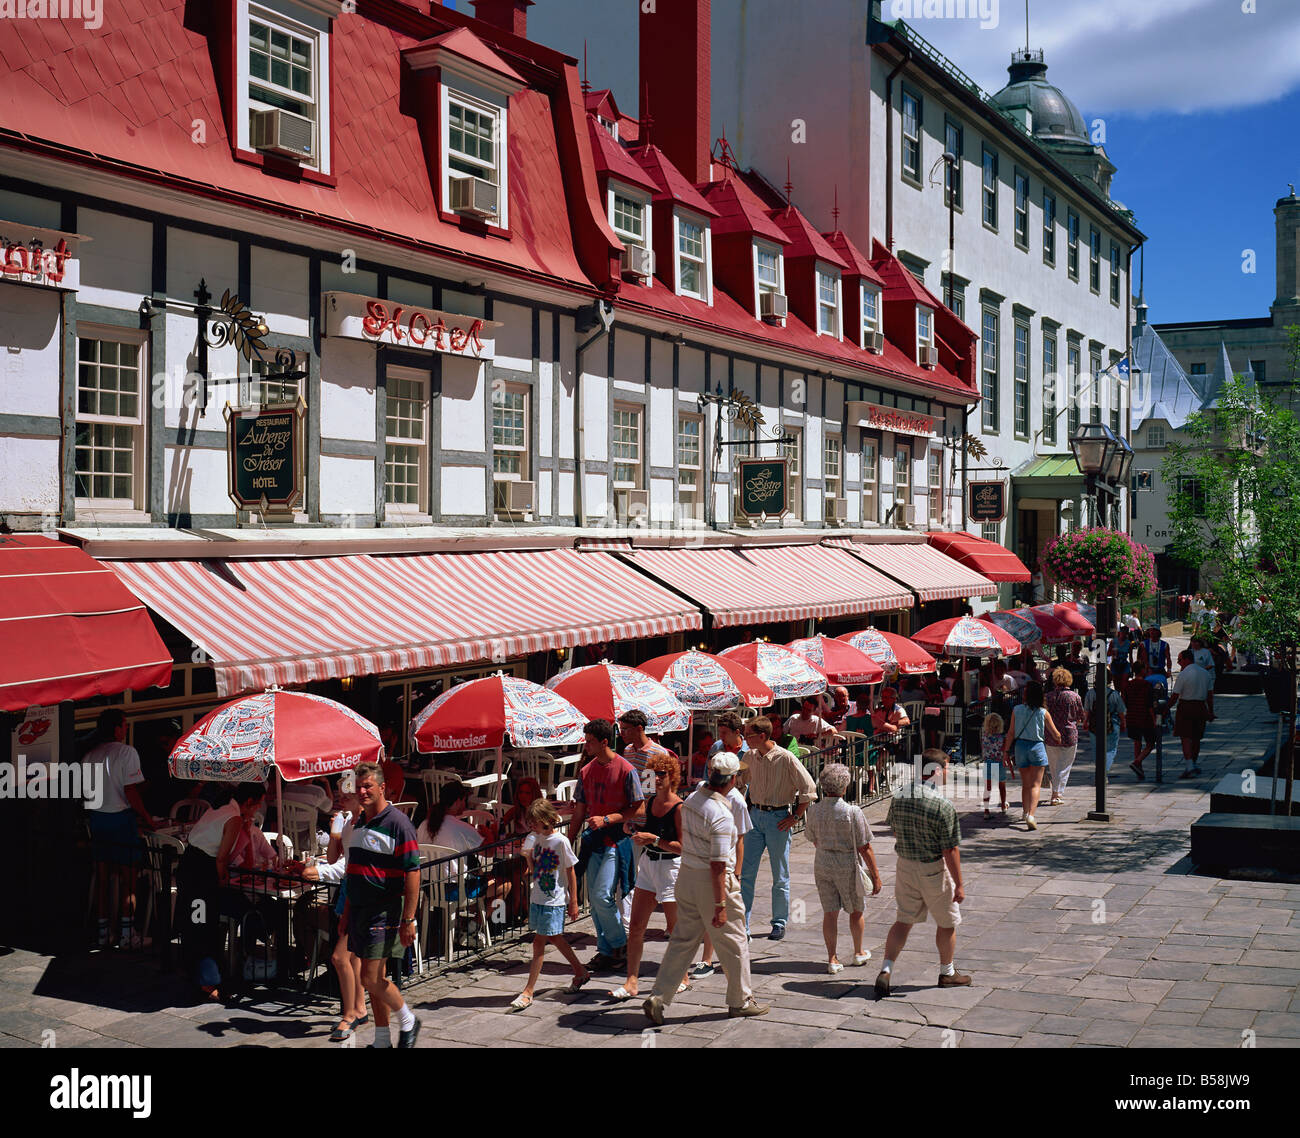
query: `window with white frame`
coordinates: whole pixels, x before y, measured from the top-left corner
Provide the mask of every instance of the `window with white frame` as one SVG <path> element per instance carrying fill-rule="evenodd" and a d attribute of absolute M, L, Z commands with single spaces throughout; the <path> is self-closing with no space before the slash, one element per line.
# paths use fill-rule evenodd
<path fill-rule="evenodd" d="M 802 488 L 802 460 L 803 434 L 801 428 L 785 426 L 782 433 L 789 438 L 782 443 L 782 455 L 787 461 L 787 494 L 788 516 L 795 518 L 802 518 L 803 511 Z"/>
<path fill-rule="evenodd" d="M 1069 406 L 1067 415 L 1068 437 L 1073 438 L 1079 430 L 1081 421 L 1081 350 L 1077 344 L 1069 344 L 1067 348 L 1067 371 L 1069 378 Z"/>
<path fill-rule="evenodd" d="M 896 507 L 895 524 L 906 522 L 907 506 L 911 505 L 911 447 L 896 447 L 894 464 L 895 484 L 894 498 Z"/>
<path fill-rule="evenodd" d="M 610 199 L 610 218 L 612 227 L 625 245 L 633 245 L 644 248 L 648 246 L 647 219 L 647 202 L 643 199 L 626 193 L 611 187 L 609 191 Z"/>
<path fill-rule="evenodd" d="M 943 518 L 942 452 L 930 449 L 927 453 L 927 465 L 929 524 L 936 527 L 942 524 Z"/>
<path fill-rule="evenodd" d="M 699 516 L 699 509 L 702 503 L 702 441 L 703 421 L 700 416 L 683 414 L 678 417 L 677 436 L 677 452 L 679 499 L 683 513 L 689 516 Z"/>
<path fill-rule="evenodd" d="M 1014 432 L 1018 437 L 1027 438 L 1029 431 L 1029 331 L 1027 323 L 1017 320 L 1015 324 L 1013 401 L 1014 405 Z"/>
<path fill-rule="evenodd" d="M 1057 369 L 1057 340 L 1055 335 L 1044 333 L 1043 340 L 1043 435 L 1045 443 L 1056 446 L 1057 438 L 1057 386 L 1058 382 Z"/>
<path fill-rule="evenodd" d="M 825 497 L 829 499 L 842 497 L 842 441 L 839 435 L 827 434 L 824 439 L 823 458 L 823 476 Z"/>
<path fill-rule="evenodd" d="M 984 540 L 999 544 L 999 531 L 1000 527 L 998 523 L 984 523 L 981 527 L 981 535 Z"/>
<path fill-rule="evenodd" d="M 617 122 L 607 118 L 598 114 L 596 117 L 599 125 L 616 140 L 619 138 L 619 128 Z"/>
<path fill-rule="evenodd" d="M 323 83 L 322 64 L 329 54 L 321 48 L 328 43 L 322 33 L 263 9 L 248 6 L 246 53 L 243 60 L 247 67 L 247 107 L 245 118 L 250 120 L 254 112 L 279 110 L 308 120 L 311 125 L 308 156 L 302 159 L 306 165 L 322 169 L 323 132 L 327 126 L 323 110 L 327 100 L 327 86 Z"/>
<path fill-rule="evenodd" d="M 921 138 L 922 122 L 922 106 L 920 98 L 905 88 L 902 95 L 902 152 L 901 171 L 904 176 L 914 181 L 920 181 L 922 160 Z"/>
<path fill-rule="evenodd" d="M 422 514 L 428 511 L 428 455 L 430 374 L 422 370 L 389 366 L 386 375 L 386 401 L 385 500 L 393 513 Z"/>
<path fill-rule="evenodd" d="M 528 418 L 529 389 L 521 385 L 508 384 L 493 393 L 492 409 L 493 459 L 494 478 L 501 480 L 528 480 L 530 469 L 528 450 L 529 427 Z"/>
<path fill-rule="evenodd" d="M 1070 208 L 1067 212 L 1067 272 L 1070 279 L 1077 281 L 1079 277 L 1079 249 L 1080 219 L 1078 213 Z"/>
<path fill-rule="evenodd" d="M 1056 198 L 1045 187 L 1043 195 L 1043 262 L 1053 268 L 1056 264 Z"/>
<path fill-rule="evenodd" d="M 1090 229 L 1090 290 L 1095 293 L 1100 293 L 1100 276 L 1101 236 L 1100 231 L 1093 225 Z"/>
<path fill-rule="evenodd" d="M 704 223 L 676 214 L 675 221 L 677 228 L 677 280 L 679 293 L 703 300 L 708 300 L 708 228 Z"/>
<path fill-rule="evenodd" d="M 954 156 L 955 160 L 952 164 L 945 164 L 945 181 L 946 197 L 950 198 L 953 207 L 960 210 L 963 206 L 962 169 L 964 130 L 960 124 L 949 118 L 945 118 L 945 152 Z"/>
<path fill-rule="evenodd" d="M 840 334 L 840 315 L 839 311 L 840 293 L 840 278 L 837 273 L 825 271 L 819 268 L 816 273 L 818 324 L 818 333 L 838 338 Z"/>
<path fill-rule="evenodd" d="M 1120 286 L 1121 280 L 1120 259 L 1121 255 L 1119 243 L 1112 241 L 1110 247 L 1110 300 L 1112 304 L 1118 305 L 1120 301 Z"/>
<path fill-rule="evenodd" d="M 997 193 L 998 171 L 998 154 L 984 146 L 982 154 L 982 189 L 983 223 L 990 228 L 996 230 L 998 226 Z"/>
<path fill-rule="evenodd" d="M 1123 404 L 1122 381 L 1117 374 L 1112 377 L 1111 392 L 1110 423 L 1112 431 L 1118 435 L 1121 434 Z"/>
<path fill-rule="evenodd" d="M 613 409 L 611 452 L 614 487 L 621 489 L 639 489 L 642 485 L 642 412 L 640 407 L 621 405 Z"/>
<path fill-rule="evenodd" d="M 878 522 L 879 482 L 879 447 L 876 439 L 864 439 L 862 445 L 862 522 Z"/>
<path fill-rule="evenodd" d="M 1029 246 L 1028 229 L 1029 221 L 1029 178 L 1027 174 L 1017 170 L 1014 175 L 1015 183 L 1014 210 L 1014 239 L 1017 246 L 1023 249 L 1027 250 Z"/>
<path fill-rule="evenodd" d="M 1086 391 L 1086 400 L 1089 411 L 1089 421 L 1091 421 L 1091 408 L 1095 404 L 1099 409 L 1101 405 L 1102 391 L 1100 383 L 1100 377 L 1102 373 L 1102 359 L 1100 353 L 1091 353 L 1090 358 L 1090 373 L 1092 380 Z"/>
<path fill-rule="evenodd" d="M 1155 449 L 1167 447 L 1167 441 L 1165 428 L 1162 424 L 1154 423 L 1149 426 L 1147 440 L 1149 447 Z"/>
<path fill-rule="evenodd" d="M 450 209 L 450 187 L 453 179 L 468 177 L 478 178 L 496 187 L 497 216 L 486 218 L 487 223 L 503 228 L 508 227 L 507 134 L 507 111 L 505 107 L 492 104 L 444 86 L 442 86 L 444 158 L 443 171 L 444 208 Z"/>
<path fill-rule="evenodd" d="M 922 305 L 917 305 L 916 312 L 916 363 L 923 364 L 926 360 L 928 351 L 934 349 L 934 314 L 932 309 Z"/>
<path fill-rule="evenodd" d="M 75 497 L 79 503 L 91 507 L 145 510 L 145 403 L 144 334 L 125 330 L 87 331 L 83 325 L 77 348 L 78 371 L 75 453 Z"/>
<path fill-rule="evenodd" d="M 766 294 L 778 294 L 784 292 L 783 281 L 783 257 L 779 247 L 755 241 L 754 248 L 754 265 L 757 299 Z M 761 315 L 761 300 L 759 300 L 756 315 Z"/>
<path fill-rule="evenodd" d="M 982 375 L 981 397 L 982 405 L 982 425 L 985 430 L 997 430 L 999 418 L 999 365 L 998 352 L 999 315 L 994 309 L 985 308 L 982 313 L 982 332 L 981 341 Z"/>
<path fill-rule="evenodd" d="M 867 348 L 872 334 L 880 331 L 880 290 L 864 281 L 861 284 L 861 319 L 862 347 Z"/>

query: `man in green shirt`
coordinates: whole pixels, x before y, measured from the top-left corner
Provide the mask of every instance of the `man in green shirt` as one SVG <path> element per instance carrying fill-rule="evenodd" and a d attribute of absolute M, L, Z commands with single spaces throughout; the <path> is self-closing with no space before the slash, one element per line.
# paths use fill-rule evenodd
<path fill-rule="evenodd" d="M 960 829 L 956 808 L 941 792 L 950 756 L 934 748 L 923 751 L 923 776 L 893 794 L 886 821 L 894 834 L 897 862 L 895 874 L 896 920 L 887 935 L 882 967 L 874 985 L 877 998 L 889 996 L 893 966 L 915 924 L 924 922 L 928 912 L 934 916 L 940 965 L 938 987 L 970 986 L 971 976 L 957 973 L 954 964 L 956 929 L 961 920 L 959 906 L 964 899 L 959 849 Z"/>

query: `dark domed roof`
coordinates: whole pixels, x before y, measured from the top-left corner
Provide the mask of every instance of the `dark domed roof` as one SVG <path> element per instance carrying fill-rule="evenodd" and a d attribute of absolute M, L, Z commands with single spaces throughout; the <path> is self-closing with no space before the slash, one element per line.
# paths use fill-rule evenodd
<path fill-rule="evenodd" d="M 1072 101 L 1046 79 L 1047 68 L 1041 51 L 1018 50 L 1013 55 L 1013 61 L 1009 68 L 1010 80 L 1007 86 L 992 96 L 989 102 L 1005 111 L 1029 110 L 1031 116 L 1029 124 L 1034 137 L 1038 140 L 1088 143 L 1088 137 L 1083 117 Z"/>

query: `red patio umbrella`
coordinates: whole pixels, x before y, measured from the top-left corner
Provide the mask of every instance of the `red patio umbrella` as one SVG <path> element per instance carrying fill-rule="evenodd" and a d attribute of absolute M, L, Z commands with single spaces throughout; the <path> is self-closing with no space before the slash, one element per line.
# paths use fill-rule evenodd
<path fill-rule="evenodd" d="M 1093 635 L 1096 631 L 1094 624 L 1089 620 L 1070 603 L 1056 603 L 1035 606 L 1029 611 L 1054 617 L 1071 629 L 1073 636 L 1086 635 Z"/>
<path fill-rule="evenodd" d="M 615 723 L 626 711 L 637 709 L 647 716 L 646 732 L 653 735 L 687 730 L 691 721 L 690 711 L 670 689 L 639 669 L 604 662 L 559 673 L 547 682 L 546 687 L 562 696 L 593 719 L 605 719 Z"/>
<path fill-rule="evenodd" d="M 733 660 L 694 650 L 657 657 L 638 665 L 637 669 L 663 684 L 689 709 L 705 711 L 722 710 L 742 705 L 757 708 L 769 706 L 773 701 L 773 692 L 752 671 Z"/>
<path fill-rule="evenodd" d="M 1067 643 L 1079 635 L 1077 631 L 1055 614 L 1044 611 L 1043 606 L 1010 610 L 1016 615 L 1030 620 L 1042 631 L 1042 644 L 1049 645 Z"/>
<path fill-rule="evenodd" d="M 845 641 L 818 635 L 793 641 L 787 646 L 815 664 L 824 672 L 832 683 L 857 685 L 881 683 L 884 677 L 882 667 L 872 657 Z"/>
<path fill-rule="evenodd" d="M 869 656 L 884 668 L 896 668 L 900 674 L 921 674 L 935 672 L 938 667 L 934 657 L 903 636 L 871 628 L 867 628 L 857 632 L 844 634 L 837 638 L 851 645 Z"/>
<path fill-rule="evenodd" d="M 1020 642 L 994 624 L 975 619 L 969 615 L 938 621 L 913 634 L 910 639 L 928 651 L 944 654 L 948 656 L 992 656 L 1013 655 L 1022 650 Z"/>

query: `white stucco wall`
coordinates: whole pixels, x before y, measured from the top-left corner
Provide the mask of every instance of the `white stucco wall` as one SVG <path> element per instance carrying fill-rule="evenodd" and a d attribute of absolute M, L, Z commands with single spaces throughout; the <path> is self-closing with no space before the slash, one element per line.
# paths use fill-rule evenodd
<path fill-rule="evenodd" d="M 359 516 L 373 515 L 375 506 L 375 467 L 372 459 L 323 455 L 320 461 L 321 483 L 321 513 L 326 514 L 353 514 Z"/>
<path fill-rule="evenodd" d="M 60 506 L 59 439 L 0 434 L 0 514 L 19 513 L 49 513 L 57 516 Z"/>
<path fill-rule="evenodd" d="M 59 294 L 53 290 L 0 283 L 0 338 L 3 382 L 0 386 L 0 414 L 58 417 L 60 413 L 61 371 L 60 337 L 61 329 Z"/>
<path fill-rule="evenodd" d="M 337 337 L 324 337 L 321 342 L 321 392 L 320 429 L 322 438 L 370 441 L 376 437 L 375 348 L 364 342 Z"/>
<path fill-rule="evenodd" d="M 79 303 L 131 310 L 137 309 L 144 297 L 152 293 L 152 269 L 153 225 L 147 221 L 81 208 L 77 215 L 78 232 L 93 239 L 79 244 L 80 268 L 80 285 L 77 297 Z M 188 300 L 198 281 L 196 277 L 184 295 Z"/>

